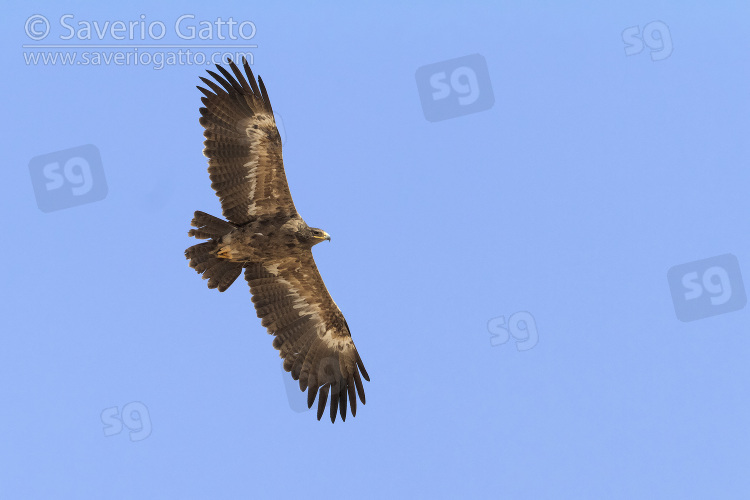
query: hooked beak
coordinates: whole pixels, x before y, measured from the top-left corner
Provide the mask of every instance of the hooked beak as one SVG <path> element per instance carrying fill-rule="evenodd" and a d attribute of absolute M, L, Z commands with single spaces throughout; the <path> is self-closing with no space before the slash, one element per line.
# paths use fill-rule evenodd
<path fill-rule="evenodd" d="M 320 230 L 322 233 L 322 235 L 317 235 L 313 236 L 314 240 L 313 245 L 317 244 L 323 241 L 331 241 L 331 237 L 327 232 Z"/>

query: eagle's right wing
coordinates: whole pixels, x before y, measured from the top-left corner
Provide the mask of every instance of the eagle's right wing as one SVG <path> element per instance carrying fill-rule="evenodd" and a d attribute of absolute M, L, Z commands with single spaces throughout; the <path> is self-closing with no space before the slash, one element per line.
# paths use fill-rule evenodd
<path fill-rule="evenodd" d="M 201 87 L 197 88 L 203 93 L 200 123 L 205 128 L 204 155 L 209 158 L 209 173 L 213 188 L 220 198 L 224 215 L 232 224 L 243 225 L 259 215 L 281 215 L 292 218 L 296 212 L 284 171 L 281 140 L 268 96 L 261 78 L 257 84 L 248 63 L 243 60 L 246 78 L 233 61 L 228 62 L 234 76 L 221 66 L 215 65 L 223 76 L 211 71 L 207 71 L 220 85 L 206 78 L 200 78 L 213 92 Z"/>
<path fill-rule="evenodd" d="M 246 265 L 245 276 L 251 288 L 252 298 L 258 317 L 262 318 L 262 324 L 275 338 L 273 344 L 284 360 L 283 366 L 300 384 L 300 390 L 308 390 L 308 407 L 311 407 L 319 393 L 317 418 L 320 419 L 331 391 L 330 418 L 334 423 L 338 407 L 342 420 L 346 418 L 347 398 L 351 407 L 352 416 L 356 415 L 356 393 L 364 405 L 365 396 L 360 373 L 369 382 L 369 377 L 353 342 L 346 320 L 328 292 L 316 266 L 310 250 L 304 250 L 302 254 L 281 258 L 271 263 L 252 263 Z"/>

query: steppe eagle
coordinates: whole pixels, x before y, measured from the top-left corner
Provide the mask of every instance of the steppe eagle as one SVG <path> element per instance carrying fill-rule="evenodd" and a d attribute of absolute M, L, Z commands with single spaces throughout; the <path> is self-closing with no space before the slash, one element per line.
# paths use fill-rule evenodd
<path fill-rule="evenodd" d="M 356 415 L 356 394 L 364 405 L 365 397 L 361 376 L 370 381 L 354 343 L 345 318 L 331 297 L 317 269 L 311 250 L 315 244 L 331 239 L 325 231 L 307 225 L 295 208 L 286 179 L 282 157 L 282 145 L 267 92 L 261 78 L 256 81 L 247 62 L 243 60 L 244 75 L 233 61 L 229 61 L 230 72 L 216 64 L 219 73 L 207 71 L 215 81 L 200 77 L 209 89 L 197 87 L 203 93 L 200 123 L 205 129 L 204 154 L 208 159 L 208 169 L 211 185 L 220 199 L 226 221 L 200 211 L 195 212 L 189 236 L 210 240 L 190 247 L 185 253 L 190 265 L 208 281 L 208 287 L 224 292 L 244 270 L 258 318 L 274 338 L 273 345 L 280 353 L 284 367 L 308 394 L 308 408 L 312 406 L 318 394 L 317 419 L 322 417 L 330 391 L 330 419 L 335 422 L 337 409 L 345 421 L 348 399 L 352 415 Z"/>

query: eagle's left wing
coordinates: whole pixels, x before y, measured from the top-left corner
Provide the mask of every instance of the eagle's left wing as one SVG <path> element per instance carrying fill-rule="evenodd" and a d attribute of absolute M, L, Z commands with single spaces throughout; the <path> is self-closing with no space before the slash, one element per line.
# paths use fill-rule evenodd
<path fill-rule="evenodd" d="M 281 137 L 277 129 L 270 101 L 260 76 L 257 83 L 247 62 L 243 61 L 244 75 L 234 62 L 229 61 L 231 72 L 216 64 L 221 75 L 212 71 L 207 71 L 218 84 L 206 78 L 200 78 L 210 89 L 197 87 L 203 93 L 200 123 L 205 128 L 204 155 L 209 158 L 209 175 L 216 194 L 220 197 L 224 216 L 233 224 L 242 225 L 260 216 L 279 215 L 289 218 L 297 214 L 289 189 L 283 166 Z"/>
<path fill-rule="evenodd" d="M 308 407 L 311 407 L 319 393 L 317 417 L 320 421 L 331 391 L 330 418 L 334 423 L 338 407 L 343 421 L 346 417 L 347 398 L 351 407 L 352 416 L 356 415 L 356 393 L 364 405 L 365 396 L 359 371 L 368 382 L 369 377 L 353 342 L 346 320 L 328 292 L 316 266 L 310 250 L 305 250 L 302 255 L 287 256 L 270 263 L 251 263 L 246 265 L 245 276 L 250 286 L 256 311 L 269 333 L 275 335 L 273 346 L 280 351 L 280 355 L 284 360 L 283 366 L 299 383 L 302 391 L 308 390 Z"/>

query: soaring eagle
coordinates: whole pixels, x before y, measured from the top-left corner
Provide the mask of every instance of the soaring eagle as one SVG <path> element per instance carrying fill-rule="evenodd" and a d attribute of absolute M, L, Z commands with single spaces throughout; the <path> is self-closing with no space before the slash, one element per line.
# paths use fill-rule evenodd
<path fill-rule="evenodd" d="M 224 292 L 244 270 L 257 314 L 270 334 L 274 335 L 273 347 L 280 351 L 284 369 L 308 392 L 307 403 L 311 408 L 318 394 L 318 421 L 323 414 L 330 390 L 330 419 L 335 422 L 337 409 L 345 421 L 348 399 L 352 415 L 356 415 L 356 393 L 364 405 L 365 396 L 360 375 L 369 381 L 369 377 L 351 337 L 350 330 L 342 313 L 331 297 L 317 269 L 311 250 L 314 245 L 332 238 L 324 231 L 307 225 L 295 208 L 286 179 L 282 157 L 282 145 L 267 92 L 261 78 L 256 81 L 248 64 L 243 60 L 245 76 L 231 59 L 228 64 L 233 74 L 216 64 L 221 75 L 209 70 L 209 74 L 216 82 L 200 77 L 209 89 L 197 87 L 203 94 L 200 123 L 205 129 L 204 154 L 208 159 L 208 169 L 211 185 L 220 199 L 226 221 L 200 211 L 195 212 L 188 235 L 209 241 L 190 246 L 185 253 L 190 265 L 208 281 L 208 287 Z"/>

